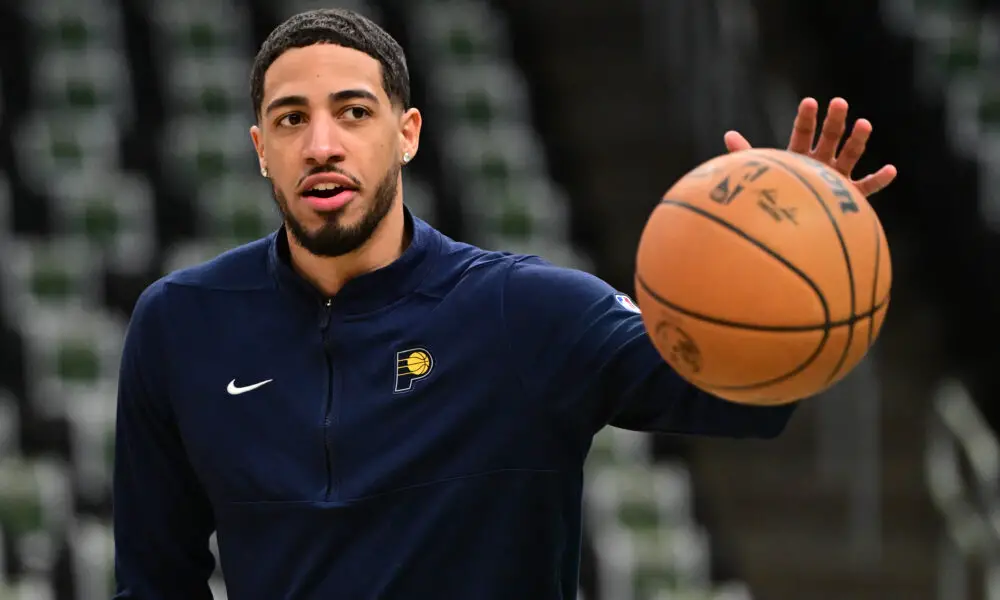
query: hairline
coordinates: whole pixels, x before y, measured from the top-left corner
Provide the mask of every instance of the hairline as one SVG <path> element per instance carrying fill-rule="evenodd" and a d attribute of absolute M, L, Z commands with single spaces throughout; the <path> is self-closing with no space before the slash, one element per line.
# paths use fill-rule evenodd
<path fill-rule="evenodd" d="M 409 110 L 403 98 L 394 98 L 387 86 L 387 69 L 380 59 L 362 50 L 341 44 L 335 41 L 320 40 L 306 45 L 294 45 L 284 48 L 272 57 L 270 61 L 261 73 L 260 89 L 261 93 L 260 99 L 255 108 L 255 115 L 256 123 L 260 126 L 265 106 L 267 74 L 279 58 L 291 50 L 305 48 L 320 45 L 331 45 L 356 51 L 367 56 L 376 62 L 379 73 L 379 81 L 378 86 L 385 95 L 392 110 L 398 110 L 401 114 Z"/>

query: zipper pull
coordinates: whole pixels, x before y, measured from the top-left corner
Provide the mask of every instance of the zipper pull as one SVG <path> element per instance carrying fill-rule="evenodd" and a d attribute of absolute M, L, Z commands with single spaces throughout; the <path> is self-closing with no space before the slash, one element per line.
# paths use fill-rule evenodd
<path fill-rule="evenodd" d="M 324 308 L 321 312 L 320 327 L 323 331 L 328 327 L 330 320 L 332 308 L 332 298 L 327 298 L 324 303 Z"/>

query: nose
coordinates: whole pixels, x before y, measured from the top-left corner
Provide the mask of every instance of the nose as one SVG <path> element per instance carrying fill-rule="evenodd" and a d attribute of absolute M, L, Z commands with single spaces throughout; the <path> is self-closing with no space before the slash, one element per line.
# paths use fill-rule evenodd
<path fill-rule="evenodd" d="M 319 165 L 344 161 L 345 152 L 337 126 L 333 118 L 326 115 L 320 115 L 315 117 L 309 125 L 306 141 L 304 147 L 304 156 L 308 163 Z"/>

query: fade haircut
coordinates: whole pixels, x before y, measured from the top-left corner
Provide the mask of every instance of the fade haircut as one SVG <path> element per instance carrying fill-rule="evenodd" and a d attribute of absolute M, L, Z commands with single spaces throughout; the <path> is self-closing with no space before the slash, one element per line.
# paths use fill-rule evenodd
<path fill-rule="evenodd" d="M 382 74 L 382 85 L 392 104 L 405 110 L 410 108 L 410 82 L 404 51 L 395 39 L 379 26 L 364 16 L 350 10 L 336 8 L 312 10 L 294 15 L 274 29 L 264 42 L 256 56 L 251 71 L 250 88 L 255 118 L 259 119 L 263 98 L 265 73 L 274 61 L 289 49 L 306 47 L 318 44 L 332 44 L 357 50 L 370 56 L 379 62 Z"/>

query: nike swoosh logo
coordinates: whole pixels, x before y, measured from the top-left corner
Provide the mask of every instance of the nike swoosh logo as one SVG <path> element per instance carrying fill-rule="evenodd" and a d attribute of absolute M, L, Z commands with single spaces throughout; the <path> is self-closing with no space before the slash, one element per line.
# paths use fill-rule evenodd
<path fill-rule="evenodd" d="M 257 389 L 273 381 L 272 378 L 258 383 L 243 387 L 237 387 L 234 379 L 227 385 L 227 392 L 231 395 L 240 395 Z"/>

